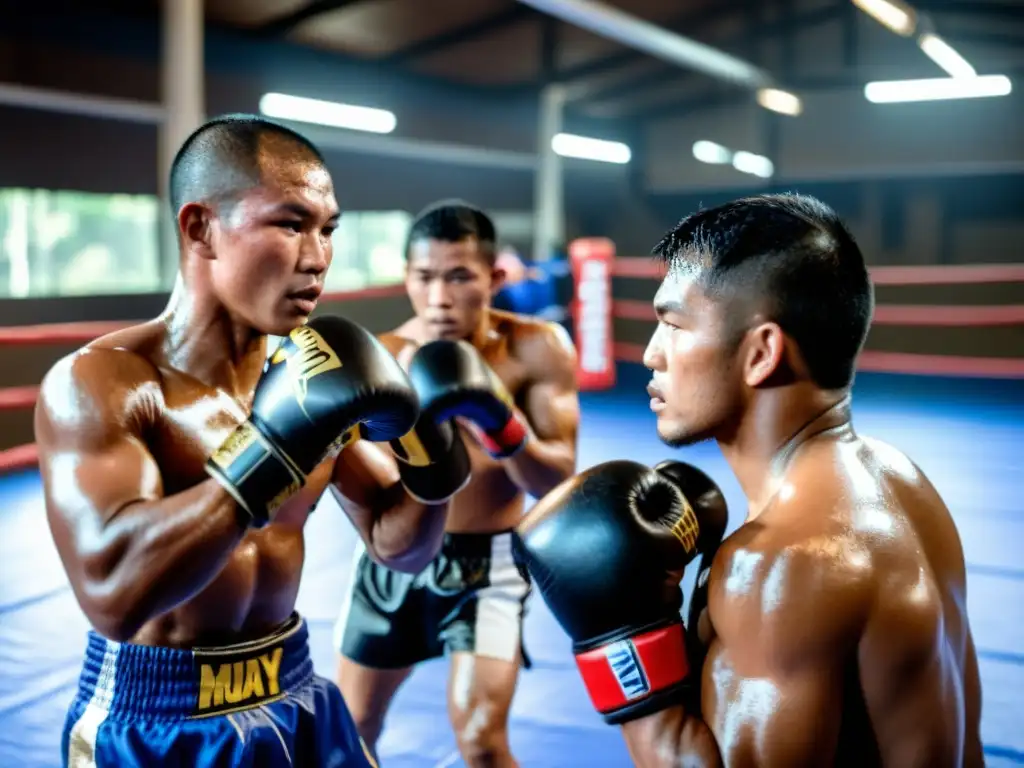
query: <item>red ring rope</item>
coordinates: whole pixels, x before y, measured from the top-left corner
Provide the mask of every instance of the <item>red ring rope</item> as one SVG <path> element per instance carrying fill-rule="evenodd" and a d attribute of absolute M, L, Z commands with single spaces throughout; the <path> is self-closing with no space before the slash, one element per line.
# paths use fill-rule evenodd
<path fill-rule="evenodd" d="M 961 375 L 991 378 L 1024 378 L 1024 360 L 931 355 L 866 350 L 860 355 L 861 370 L 912 374 Z M 878 324 L 945 327 L 1017 325 L 1024 324 L 1024 306 L 968 306 L 880 305 L 875 308 L 874 322 Z M 878 285 L 925 285 L 1024 282 L 1024 265 L 910 266 L 875 267 L 871 269 L 872 280 Z M 91 321 L 0 328 L 0 343 L 13 345 L 84 344 L 100 336 L 134 324 L 139 321 Z M 664 267 L 649 257 L 616 258 L 612 263 L 612 275 L 619 277 L 659 280 L 664 274 Z M 0 450 L 0 473 L 32 468 L 38 464 L 38 451 L 33 443 Z M 0 388 L 0 410 L 33 409 L 38 395 L 38 385 Z M 325 294 L 320 301 L 333 302 L 403 296 L 406 290 L 401 283 L 348 292 Z M 654 319 L 649 301 L 615 300 L 612 306 L 613 317 L 649 321 Z M 614 346 L 615 359 L 625 362 L 641 362 L 644 345 L 616 342 Z"/>
<path fill-rule="evenodd" d="M 924 266 L 878 266 L 869 268 L 871 279 L 875 285 L 932 285 L 1024 282 L 1024 264 L 998 264 L 994 265 L 946 265 Z M 612 274 L 618 277 L 659 279 L 665 275 L 665 266 L 651 257 L 628 257 L 615 259 L 612 266 Z"/>
<path fill-rule="evenodd" d="M 1024 305 L 939 306 L 931 305 L 880 305 L 875 307 L 873 323 L 877 325 L 934 326 L 948 327 L 1014 325 L 1024 324 Z M 651 302 L 621 299 L 613 301 L 613 316 L 622 319 L 653 321 L 655 317 Z"/>

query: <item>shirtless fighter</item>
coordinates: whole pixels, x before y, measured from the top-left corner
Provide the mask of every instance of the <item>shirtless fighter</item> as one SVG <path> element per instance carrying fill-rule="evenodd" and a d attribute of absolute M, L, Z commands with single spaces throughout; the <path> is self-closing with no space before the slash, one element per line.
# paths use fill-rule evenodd
<path fill-rule="evenodd" d="M 305 624 L 293 610 L 304 558 L 303 522 L 326 487 L 337 497 L 374 558 L 397 569 L 420 570 L 439 550 L 450 496 L 468 481 L 469 461 L 456 431 L 424 405 L 438 388 L 447 392 L 448 415 L 459 415 L 459 389 L 422 360 L 412 359 L 418 387 L 370 332 L 338 317 L 310 318 L 332 257 L 331 236 L 339 215 L 330 176 L 318 151 L 298 133 L 244 114 L 211 120 L 185 141 L 172 165 L 170 188 L 180 250 L 180 275 L 166 311 L 156 319 L 100 339 L 56 364 L 44 379 L 35 419 L 49 524 L 76 597 L 92 624 L 80 686 L 66 719 L 62 748 L 65 766 L 372 765 L 335 684 L 313 675 Z M 489 417 L 507 406 L 476 391 L 473 414 Z M 396 454 L 420 456 L 416 467 L 395 463 L 388 441 Z M 267 360 L 267 334 L 286 338 Z"/>
<path fill-rule="evenodd" d="M 522 518 L 525 494 L 538 499 L 575 471 L 576 436 L 579 414 L 573 347 L 560 326 L 491 309 L 489 300 L 501 287 L 502 272 L 495 268 L 495 229 L 488 216 L 459 201 L 440 203 L 420 214 L 408 236 L 406 285 L 416 316 L 381 339 L 401 361 L 420 344 L 438 339 L 466 339 L 487 361 L 531 429 L 524 448 L 511 458 L 495 459 L 469 438 L 473 480 L 453 499 L 443 545 L 438 557 L 416 576 L 396 572 L 363 555 L 356 563 L 351 594 L 339 620 L 339 684 L 365 742 L 374 750 L 391 699 L 415 664 L 448 652 L 451 660 L 447 707 L 460 750 L 468 766 L 514 766 L 507 739 L 507 718 L 523 653 L 521 646 L 522 618 L 530 584 L 513 563 L 510 531 Z"/>
<path fill-rule="evenodd" d="M 791 195 L 768 195 L 743 199 L 685 218 L 655 249 L 670 268 L 653 301 L 659 322 L 643 359 L 653 376 L 649 389 L 661 439 L 672 447 L 716 439 L 749 500 L 746 521 L 718 546 L 726 509 L 719 489 L 696 468 L 668 461 L 653 470 L 627 460 L 599 466 L 569 481 L 536 505 L 519 528 L 522 553 L 540 590 L 573 640 L 579 668 L 596 707 L 610 723 L 620 723 L 632 758 L 641 767 L 682 765 L 777 766 L 841 765 L 934 768 L 984 765 L 979 736 L 981 698 L 976 656 L 966 613 L 965 568 L 961 544 L 947 508 L 925 475 L 897 449 L 854 432 L 851 414 L 851 382 L 872 312 L 872 290 L 860 249 L 832 210 L 813 198 Z M 703 620 L 690 611 L 689 635 L 700 634 L 708 649 L 682 639 L 679 582 L 683 567 L 699 552 L 703 557 L 694 600 Z"/>

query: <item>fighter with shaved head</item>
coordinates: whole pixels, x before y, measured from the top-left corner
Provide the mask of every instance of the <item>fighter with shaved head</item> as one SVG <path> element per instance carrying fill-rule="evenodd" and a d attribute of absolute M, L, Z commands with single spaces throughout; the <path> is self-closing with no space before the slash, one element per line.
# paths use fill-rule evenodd
<path fill-rule="evenodd" d="M 399 571 L 419 571 L 439 550 L 450 498 L 469 481 L 470 464 L 457 430 L 421 405 L 423 392 L 447 385 L 413 359 L 416 385 L 372 334 L 341 317 L 311 317 L 332 257 L 332 237 L 339 215 L 331 177 L 318 150 L 298 133 L 255 116 L 237 115 L 210 120 L 186 139 L 172 165 L 170 191 L 180 253 L 180 274 L 165 312 L 152 320 L 101 338 L 55 364 L 42 383 L 35 421 L 48 521 L 79 605 L 92 624 L 79 688 L 66 719 L 62 748 L 65 766 L 169 765 L 178 766 L 284 765 L 365 767 L 373 764 L 335 684 L 313 675 L 306 624 L 294 609 L 304 557 L 303 523 L 325 489 L 338 499 L 374 559 Z M 477 391 L 468 419 L 502 403 Z M 460 416 L 464 401 L 456 394 L 447 400 L 445 418 Z M 269 356 L 268 335 L 285 337 Z M 416 463 L 396 462 L 395 455 L 417 457 Z"/>

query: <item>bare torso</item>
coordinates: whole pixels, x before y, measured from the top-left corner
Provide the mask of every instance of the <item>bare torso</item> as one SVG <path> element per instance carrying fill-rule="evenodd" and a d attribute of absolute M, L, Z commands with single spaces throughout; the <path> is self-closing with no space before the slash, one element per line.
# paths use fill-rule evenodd
<path fill-rule="evenodd" d="M 274 524 L 247 531 L 219 573 L 203 589 L 182 604 L 144 624 L 131 641 L 142 644 L 177 647 L 210 646 L 259 637 L 284 622 L 293 613 L 304 557 L 303 523 L 330 479 L 330 466 L 326 463 L 310 476 L 309 483 L 280 510 Z M 137 430 L 159 469 L 163 494 L 169 497 L 209 479 L 203 467 L 208 456 L 246 416 L 251 406 L 253 391 L 249 391 L 243 400 L 207 385 L 184 372 L 169 367 L 163 349 L 165 329 L 160 322 L 152 322 L 100 339 L 81 354 L 104 354 L 110 359 L 109 374 L 113 382 L 120 378 L 119 361 L 132 369 L 133 389 L 124 400 L 125 419 L 137 420 Z M 140 359 L 146 363 L 152 375 L 139 380 Z"/>
<path fill-rule="evenodd" d="M 769 505 L 723 543 L 711 572 L 708 611 L 714 634 L 702 671 L 703 718 L 715 736 L 725 766 L 872 765 L 893 764 L 889 728 L 915 729 L 915 718 L 933 716 L 926 707 L 900 709 L 887 719 L 885 688 L 904 671 L 875 664 L 868 628 L 884 602 L 901 629 L 877 642 L 898 643 L 919 631 L 932 632 L 941 668 L 934 674 L 945 695 L 958 700 L 943 726 L 951 735 L 945 751 L 961 750 L 964 765 L 979 765 L 980 684 L 966 616 L 965 571 L 959 538 L 948 511 L 931 484 L 907 458 L 889 446 L 842 430 L 810 441 L 794 454 Z M 921 758 L 907 753 L 903 765 L 921 765 Z"/>
<path fill-rule="evenodd" d="M 503 463 L 490 457 L 482 450 L 469 432 L 463 429 L 463 437 L 471 458 L 472 478 L 469 484 L 452 500 L 446 529 L 450 532 L 490 532 L 510 529 L 517 525 L 524 511 L 525 495 L 509 476 Z M 533 325 L 536 321 L 493 310 L 489 312 L 490 330 L 484 342 L 477 347 L 481 355 L 502 381 L 520 408 L 526 410 L 522 395 L 531 375 L 517 342 L 517 338 L 527 326 Z M 413 348 L 427 341 L 419 334 L 415 318 L 380 338 L 402 362 Z"/>

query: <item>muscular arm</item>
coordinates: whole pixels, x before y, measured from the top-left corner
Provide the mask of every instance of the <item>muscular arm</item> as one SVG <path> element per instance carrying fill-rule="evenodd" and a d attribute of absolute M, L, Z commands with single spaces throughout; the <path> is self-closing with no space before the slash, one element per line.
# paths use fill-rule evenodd
<path fill-rule="evenodd" d="M 154 372 L 144 360 L 124 350 L 90 350 L 58 363 L 44 379 L 35 416 L 35 429 L 49 525 L 60 556 L 80 606 L 98 632 L 116 641 L 128 641 L 147 621 L 190 599 L 217 575 L 245 533 L 237 518 L 234 500 L 212 478 L 182 493 L 164 496 L 160 470 L 141 438 L 147 423 L 146 412 L 161 396 Z"/>
<path fill-rule="evenodd" d="M 697 715 L 689 713 L 684 706 L 675 706 L 641 719 L 622 725 L 622 732 L 632 759 L 637 768 L 719 768 L 723 763 L 715 740 L 708 726 Z"/>
<path fill-rule="evenodd" d="M 863 623 L 870 583 L 864 556 L 855 543 L 837 540 L 831 535 L 808 537 L 799 532 L 763 532 L 753 524 L 734 533 L 711 568 L 709 608 L 714 637 L 703 665 L 701 717 L 712 733 L 725 765 L 771 768 L 795 765 L 823 765 L 835 762 L 844 712 L 844 688 Z M 867 757 L 843 753 L 843 764 L 871 763 L 869 738 L 861 738 L 854 747 L 861 745 Z M 679 750 L 689 749 L 685 730 L 679 730 Z"/>
<path fill-rule="evenodd" d="M 339 454 L 330 488 L 335 498 L 352 522 L 373 559 L 394 570 L 415 573 L 420 571 L 439 553 L 447 517 L 448 504 L 428 505 L 409 497 L 401 483 L 397 465 L 389 448 L 360 440 Z M 380 340 L 405 369 L 416 347 L 411 341 L 393 333 L 380 335 Z"/>
<path fill-rule="evenodd" d="M 575 473 L 579 409 L 575 354 L 570 341 L 560 326 L 548 325 L 541 331 L 530 331 L 530 337 L 519 342 L 519 351 L 531 374 L 523 400 L 523 411 L 531 431 L 528 441 L 520 452 L 504 463 L 511 480 L 537 500 Z"/>
<path fill-rule="evenodd" d="M 948 636 L 943 616 L 942 603 L 929 571 L 908 564 L 893 571 L 879 588 L 869 619 L 857 650 L 861 684 L 872 725 L 877 736 L 883 765 L 901 768 L 937 768 L 980 764 L 980 749 L 976 743 L 965 744 L 963 739 L 966 710 L 963 674 L 954 648 L 963 642 Z"/>
<path fill-rule="evenodd" d="M 368 553 L 377 561 L 393 570 L 418 573 L 432 560 L 440 549 L 447 516 L 448 504 L 427 505 L 410 497 L 401 483 L 395 459 L 383 446 L 360 440 L 343 451 L 338 458 L 330 488 L 339 504 L 349 517 L 366 545 Z"/>

